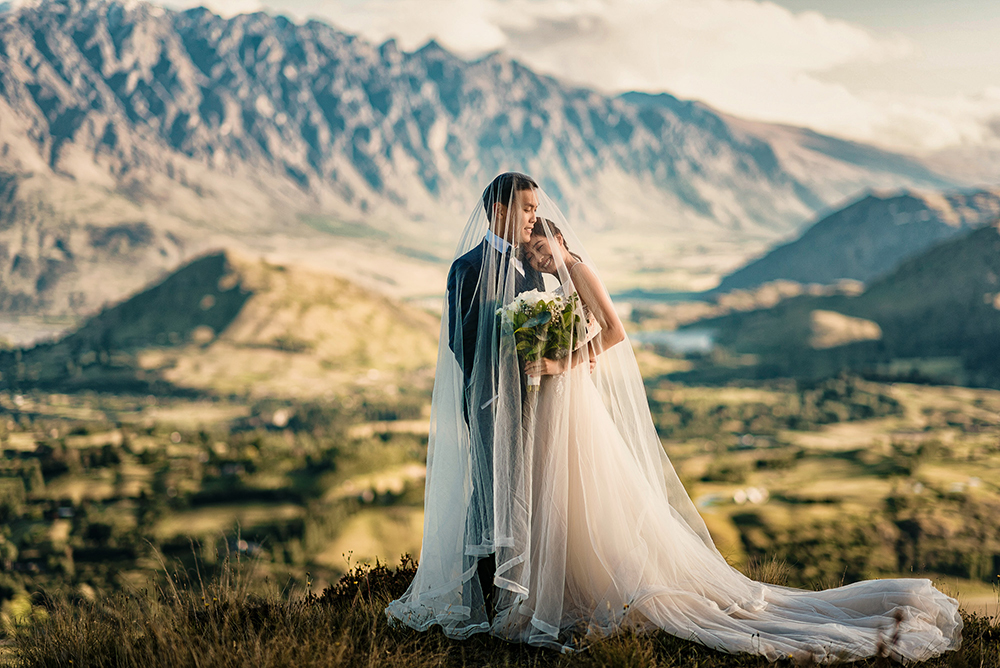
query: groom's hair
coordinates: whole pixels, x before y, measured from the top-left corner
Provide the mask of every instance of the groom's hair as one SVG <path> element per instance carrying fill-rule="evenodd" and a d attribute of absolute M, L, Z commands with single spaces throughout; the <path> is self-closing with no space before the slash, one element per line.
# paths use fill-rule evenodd
<path fill-rule="evenodd" d="M 506 172 L 497 176 L 484 191 L 482 196 L 483 204 L 488 220 L 492 220 L 494 205 L 500 203 L 506 206 L 510 202 L 514 191 L 521 191 L 538 187 L 537 183 L 528 175 L 516 172 Z"/>

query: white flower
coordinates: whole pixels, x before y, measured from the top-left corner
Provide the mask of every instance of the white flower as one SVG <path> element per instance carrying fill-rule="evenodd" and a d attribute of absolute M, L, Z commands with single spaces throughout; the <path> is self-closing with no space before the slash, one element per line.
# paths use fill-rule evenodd
<path fill-rule="evenodd" d="M 549 301 L 554 299 L 558 299 L 558 296 L 552 293 L 538 291 L 536 288 L 530 291 L 522 293 L 515 298 L 515 301 L 522 304 L 532 306 L 536 304 L 540 301 Z"/>

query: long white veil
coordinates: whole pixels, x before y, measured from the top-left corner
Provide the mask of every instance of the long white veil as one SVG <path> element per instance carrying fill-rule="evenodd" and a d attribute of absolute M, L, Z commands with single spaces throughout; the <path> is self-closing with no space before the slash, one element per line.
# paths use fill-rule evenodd
<path fill-rule="evenodd" d="M 483 194 L 466 224 L 449 275 L 432 403 L 425 498 L 424 535 L 417 573 L 408 590 L 385 610 L 390 620 L 422 631 L 437 623 L 449 637 L 464 638 L 477 631 L 560 649 L 579 647 L 581 637 L 610 633 L 622 627 L 665 630 L 721 650 L 825 662 L 871 656 L 882 646 L 882 634 L 895 626 L 898 643 L 888 650 L 896 659 L 924 659 L 958 646 L 962 624 L 956 603 L 922 579 L 873 580 L 819 592 L 766 585 L 746 578 L 722 558 L 664 451 L 654 428 L 636 359 L 599 274 L 575 232 L 554 203 L 528 176 L 511 173 L 499 176 Z M 550 372 L 535 389 L 524 373 L 527 353 L 558 341 L 548 352 Z M 515 324 L 509 312 L 545 300 L 547 313 Z"/>
<path fill-rule="evenodd" d="M 567 295 L 573 291 L 571 276 L 564 265 L 558 266 L 558 277 L 547 276 L 543 285 L 518 246 L 507 253 L 495 252 L 486 239 L 491 227 L 484 201 L 506 201 L 509 225 L 514 225 L 517 190 L 500 194 L 496 180 L 476 203 L 455 251 L 454 261 L 487 247 L 473 280 L 464 283 L 475 286 L 471 295 L 451 272 L 444 307 L 432 405 L 424 506 L 425 514 L 423 542 L 416 577 L 404 596 L 390 605 L 387 612 L 393 618 L 420 630 L 439 623 L 449 637 L 461 638 L 490 628 L 475 562 L 481 557 L 496 552 L 496 583 L 503 593 L 498 599 L 498 608 L 515 604 L 519 597 L 527 597 L 530 578 L 531 508 L 551 500 L 532 497 L 534 431 L 527 429 L 533 393 L 527 391 L 511 328 L 503 326 L 496 309 L 511 303 L 521 290 L 563 287 Z M 631 346 L 626 340 L 606 350 L 597 349 L 597 341 L 589 342 L 597 363 L 591 376 L 614 422 L 648 480 L 662 495 L 674 515 L 709 547 L 713 541 L 661 447 L 650 415 L 643 384 Z M 537 198 L 536 218 L 552 221 L 564 239 L 556 240 L 549 225 L 545 230 L 548 241 L 565 244 L 598 278 L 599 273 L 570 224 L 550 197 L 537 187 L 531 187 Z M 468 341 L 469 318 L 476 320 L 476 341 Z"/>

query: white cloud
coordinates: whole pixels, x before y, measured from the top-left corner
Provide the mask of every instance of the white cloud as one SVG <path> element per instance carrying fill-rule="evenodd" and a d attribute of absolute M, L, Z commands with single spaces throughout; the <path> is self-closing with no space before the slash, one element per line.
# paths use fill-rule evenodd
<path fill-rule="evenodd" d="M 298 18 L 317 17 L 378 42 L 394 36 L 406 50 L 416 48 L 432 38 L 467 57 L 501 49 L 539 71 L 610 92 L 629 90 L 666 91 L 683 98 L 699 99 L 719 109 L 739 116 L 808 126 L 821 131 L 915 152 L 984 140 L 989 119 L 1000 115 L 1000 96 L 988 91 L 979 97 L 927 97 L 898 93 L 857 91 L 825 74 L 839 67 L 877 64 L 911 57 L 917 47 L 899 35 L 875 35 L 862 27 L 813 12 L 795 13 L 770 2 L 740 0 L 262 0 L 269 8 Z M 255 5 L 258 0 L 212 0 L 209 5 L 228 14 L 243 4 Z"/>

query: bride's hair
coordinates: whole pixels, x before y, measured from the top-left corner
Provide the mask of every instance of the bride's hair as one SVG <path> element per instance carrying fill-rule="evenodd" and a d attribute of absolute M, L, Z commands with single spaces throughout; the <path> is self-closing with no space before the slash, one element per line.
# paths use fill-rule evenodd
<path fill-rule="evenodd" d="M 537 218 L 531 234 L 532 237 L 550 237 L 554 239 L 558 236 L 561 240 L 561 244 L 566 251 L 574 258 L 578 261 L 582 261 L 582 257 L 569 249 L 565 237 L 560 229 L 552 220 L 540 217 Z"/>

